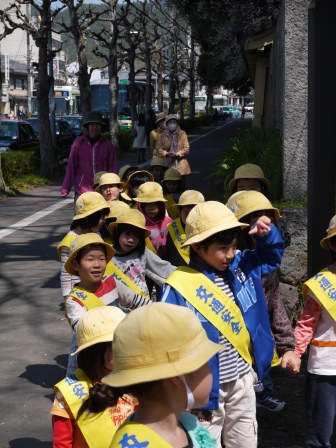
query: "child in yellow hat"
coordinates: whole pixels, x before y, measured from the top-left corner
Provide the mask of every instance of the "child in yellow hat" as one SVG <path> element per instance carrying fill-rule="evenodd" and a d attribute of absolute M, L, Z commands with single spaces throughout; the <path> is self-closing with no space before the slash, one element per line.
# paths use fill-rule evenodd
<path fill-rule="evenodd" d="M 165 260 L 166 258 L 166 243 L 168 231 L 167 226 L 172 220 L 166 213 L 166 200 L 163 195 L 162 186 L 155 182 L 149 182 L 141 185 L 139 188 L 137 197 L 135 199 L 139 211 L 145 216 L 146 222 L 146 227 L 150 232 L 149 241 L 150 239 L 150 249 L 154 251 L 160 257 Z"/>
<path fill-rule="evenodd" d="M 55 385 L 55 397 L 52 409 L 53 447 L 64 446 L 66 440 L 66 446 L 87 448 L 95 446 L 98 432 L 99 436 L 99 448 L 109 448 L 111 441 L 116 430 L 133 411 L 137 402 L 134 398 L 128 395 L 120 398 L 116 406 L 107 408 L 93 418 L 86 416 L 82 404 L 84 399 L 90 395 L 94 395 L 96 385 L 101 383 L 101 379 L 113 370 L 112 342 L 117 325 L 124 319 L 125 315 L 121 310 L 115 307 L 99 307 L 87 311 L 79 321 L 76 327 L 76 335 L 78 342 L 78 349 L 72 355 L 77 355 L 78 367 L 75 372 Z"/>
<path fill-rule="evenodd" d="M 139 294 L 138 299 L 142 302 L 145 298 L 149 299 L 149 291 L 146 282 L 145 276 L 149 277 L 160 288 L 165 280 L 176 268 L 167 261 L 163 260 L 146 247 L 146 239 L 150 234 L 145 225 L 145 219 L 143 215 L 139 210 L 129 209 L 124 211 L 120 214 L 115 222 L 109 225 L 113 246 L 115 253 L 111 261 L 107 267 L 106 273 L 122 279 L 134 292 Z M 133 303 L 133 308 L 140 305 L 137 303 Z"/>
<path fill-rule="evenodd" d="M 110 448 L 124 448 L 132 446 L 154 448 L 192 447 L 197 448 L 216 448 L 216 443 L 200 425 L 194 416 L 183 411 L 194 406 L 202 406 L 208 402 L 212 381 L 211 371 L 208 362 L 222 347 L 209 339 L 196 316 L 186 308 L 181 309 L 173 305 L 161 303 L 155 303 L 131 312 L 118 327 L 115 332 L 113 347 L 113 352 L 115 369 L 101 381 L 109 387 L 105 389 L 101 386 L 101 393 L 105 400 L 103 408 L 114 403 L 127 392 L 139 398 L 139 408 L 123 423 L 114 436 Z"/>
<path fill-rule="evenodd" d="M 160 183 L 163 181 L 164 175 L 168 168 L 166 161 L 163 158 L 159 157 L 153 157 L 151 161 L 151 163 L 148 169 L 154 177 L 154 181 Z"/>
<path fill-rule="evenodd" d="M 119 200 L 120 195 L 125 187 L 125 183 L 121 181 L 118 175 L 113 173 L 105 173 L 100 176 L 99 183 L 95 190 L 102 195 L 107 202 L 111 202 L 114 201 Z"/>
<path fill-rule="evenodd" d="M 282 367 L 295 373 L 299 373 L 300 360 L 294 353 L 296 342 L 291 324 L 280 295 L 280 283 L 278 269 L 263 278 L 262 280 L 271 328 L 272 333 L 275 340 L 276 351 L 280 359 L 280 363 Z M 274 226 L 281 217 L 278 209 L 272 206 L 271 202 L 261 192 L 249 190 L 237 192 L 230 197 L 227 203 L 227 207 L 234 213 L 238 220 L 242 220 L 248 223 L 249 227 L 243 230 L 241 238 L 238 245 L 238 249 L 242 251 L 246 249 L 254 250 L 255 242 L 248 232 L 260 216 L 267 216 Z M 263 380 L 264 390 L 256 394 L 257 407 L 263 407 L 273 412 L 282 410 L 286 403 L 279 400 L 273 396 L 273 381 L 268 373 Z"/>
<path fill-rule="evenodd" d="M 199 418 L 203 427 L 209 429 L 210 435 L 216 439 L 218 448 L 223 443 L 226 448 L 241 447 L 257 447 L 257 438 L 256 405 L 254 387 L 261 388 L 261 381 L 269 370 L 274 353 L 274 341 L 271 333 L 267 310 L 260 278 L 276 269 L 280 264 L 283 251 L 283 242 L 277 229 L 271 224 L 271 220 L 265 216 L 259 217 L 250 233 L 256 241 L 256 249 L 242 252 L 236 251 L 242 229 L 248 225 L 238 221 L 234 214 L 223 204 L 213 201 L 200 203 L 190 211 L 186 221 L 186 241 L 181 247 L 190 246 L 190 262 L 188 266 L 179 268 L 168 278 L 162 292 L 161 301 L 189 307 L 199 318 L 210 339 L 223 345 L 223 350 L 210 360 L 213 376 L 213 384 L 209 404 L 193 411 Z"/>
<path fill-rule="evenodd" d="M 125 191 L 121 195 L 121 199 L 128 203 L 129 207 L 134 208 L 136 207 L 135 199 L 138 193 L 139 187 L 144 183 L 149 182 L 153 182 L 154 178 L 152 174 L 145 170 L 141 170 L 135 172 L 130 175 L 127 181 L 125 187 Z"/>
<path fill-rule="evenodd" d="M 183 191 L 182 181 L 182 177 L 178 171 L 174 168 L 170 168 L 164 173 L 164 178 L 162 182 L 164 197 L 167 201 L 166 205 L 168 214 L 173 220 L 179 217 L 178 213 L 172 209 L 172 206 L 177 203 Z"/>
<path fill-rule="evenodd" d="M 174 266 L 184 266 L 190 263 L 190 253 L 189 246 L 182 248 L 180 247 L 185 243 L 186 239 L 185 228 L 186 220 L 190 212 L 196 205 L 204 202 L 205 200 L 203 195 L 199 191 L 193 190 L 186 190 L 180 197 L 177 204 L 173 205 L 172 209 L 178 214 L 178 218 L 174 219 L 168 226 L 167 247 L 167 258 Z"/>
<path fill-rule="evenodd" d="M 329 251 L 331 256 L 331 264 L 309 279 L 302 287 L 305 299 L 305 305 L 302 313 L 296 325 L 294 332 L 297 342 L 295 352 L 300 358 L 309 344 L 309 355 L 307 368 L 305 409 L 306 413 L 307 431 L 305 441 L 305 446 L 310 447 L 324 446 L 331 447 L 330 440 L 333 433 L 335 414 L 336 378 L 336 336 L 335 332 L 336 324 L 335 299 L 336 283 L 336 215 L 331 220 L 326 231 L 327 235 L 319 242 L 322 248 Z"/>

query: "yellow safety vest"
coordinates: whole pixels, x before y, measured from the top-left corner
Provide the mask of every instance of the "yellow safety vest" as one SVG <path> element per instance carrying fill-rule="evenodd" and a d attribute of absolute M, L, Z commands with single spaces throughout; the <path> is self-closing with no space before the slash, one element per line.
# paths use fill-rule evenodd
<path fill-rule="evenodd" d="M 115 425 L 113 424 L 109 410 L 108 409 L 98 414 L 89 414 L 85 413 L 77 420 L 77 424 L 87 443 L 90 448 L 108 448 L 117 429 Z M 69 408 L 74 420 L 76 420 L 78 412 L 84 400 L 89 397 L 89 390 L 93 385 L 91 381 L 81 369 L 77 369 L 71 376 L 64 379 L 55 386 L 62 394 Z"/>
<path fill-rule="evenodd" d="M 157 252 L 152 243 L 149 237 L 148 236 L 145 240 L 146 247 L 150 250 L 157 255 Z"/>
<path fill-rule="evenodd" d="M 67 296 L 65 300 L 65 306 L 66 308 L 66 303 L 69 297 L 74 297 L 88 310 L 100 306 L 106 306 L 104 302 L 94 294 L 79 286 L 74 286 L 70 292 Z M 66 314 L 67 316 L 67 311 Z"/>
<path fill-rule="evenodd" d="M 220 331 L 248 364 L 252 365 L 253 361 L 252 354 L 252 342 L 242 314 L 237 304 L 213 282 L 203 274 L 189 267 L 178 267 L 165 281 L 179 292 L 195 309 Z M 279 359 L 275 351 L 272 366 L 279 365 Z"/>
<path fill-rule="evenodd" d="M 147 299 L 151 299 L 130 279 L 111 261 L 107 264 L 107 266 L 104 275 L 105 276 L 112 276 L 117 280 L 121 281 L 123 283 L 137 294 L 142 296 L 146 298 Z"/>
<path fill-rule="evenodd" d="M 323 269 L 323 270 L 316 274 L 301 286 L 305 297 L 306 297 L 309 288 L 314 294 L 320 303 L 326 310 L 335 321 L 336 319 L 336 276 L 327 269 Z"/>
<path fill-rule="evenodd" d="M 140 423 L 132 421 L 125 421 L 119 428 L 113 438 L 110 448 L 129 448 L 133 447 L 144 448 L 172 448 L 172 445 L 171 445 L 155 432 L 146 426 Z"/>
<path fill-rule="evenodd" d="M 168 224 L 167 228 L 169 233 L 176 248 L 178 252 L 185 262 L 187 264 L 189 264 L 190 260 L 190 247 L 188 246 L 184 248 L 181 248 L 181 245 L 185 243 L 186 239 L 186 235 L 184 230 L 182 226 L 181 219 L 179 218 Z"/>

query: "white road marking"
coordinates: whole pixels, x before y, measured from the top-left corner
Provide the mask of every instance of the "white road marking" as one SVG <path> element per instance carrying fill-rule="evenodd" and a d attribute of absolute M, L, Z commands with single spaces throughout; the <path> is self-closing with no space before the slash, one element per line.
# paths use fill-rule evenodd
<path fill-rule="evenodd" d="M 6 229 L 0 230 L 0 239 L 1 239 L 31 224 L 47 215 L 52 213 L 57 210 L 73 202 L 73 198 L 68 198 L 56 203 L 51 206 L 32 215 L 12 225 Z"/>

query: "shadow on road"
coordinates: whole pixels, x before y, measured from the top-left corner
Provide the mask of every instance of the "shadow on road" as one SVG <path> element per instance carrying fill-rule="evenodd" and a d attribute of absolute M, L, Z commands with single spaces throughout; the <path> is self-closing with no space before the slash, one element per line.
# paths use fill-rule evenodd
<path fill-rule="evenodd" d="M 19 376 L 19 378 L 23 378 L 29 381 L 30 383 L 35 384 L 43 388 L 53 389 L 54 385 L 58 382 L 65 377 L 66 369 L 60 366 L 44 364 L 26 365 L 26 371 Z M 67 355 L 60 355 L 56 358 L 62 358 L 62 364 L 64 363 L 63 356 L 67 357 Z"/>
<path fill-rule="evenodd" d="M 16 439 L 9 441 L 9 447 L 12 448 L 51 448 L 52 446 L 52 442 L 43 442 L 37 439 L 27 437 L 29 438 L 22 438 Z"/>

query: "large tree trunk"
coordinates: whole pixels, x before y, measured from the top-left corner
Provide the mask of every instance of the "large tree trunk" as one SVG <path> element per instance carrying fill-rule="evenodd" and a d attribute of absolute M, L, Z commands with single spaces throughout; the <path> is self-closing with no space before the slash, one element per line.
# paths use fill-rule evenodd
<path fill-rule="evenodd" d="M 39 48 L 38 77 L 37 95 L 38 103 L 38 112 L 39 122 L 40 158 L 41 160 L 39 174 L 42 176 L 49 176 L 58 165 L 58 164 L 54 149 L 52 145 L 52 140 L 49 116 L 49 91 L 51 82 L 51 78 L 48 74 L 48 41 L 47 30 L 48 26 L 46 24 L 46 30 L 36 43 Z M 48 13 L 42 18 L 42 21 L 48 22 Z"/>
<path fill-rule="evenodd" d="M 76 8 L 74 4 L 74 0 L 67 0 L 66 3 L 69 9 L 71 29 L 74 39 L 77 53 L 78 63 L 78 82 L 80 93 L 82 113 L 84 121 L 85 121 L 88 113 L 92 108 L 90 85 L 90 75 L 88 72 L 88 66 L 86 49 L 86 45 L 81 27 L 78 20 L 79 14 L 78 8 Z"/>
<path fill-rule="evenodd" d="M 128 51 L 129 54 L 127 59 L 129 66 L 129 100 L 131 115 L 132 125 L 134 126 L 135 121 L 137 121 L 137 98 L 135 82 L 135 49 L 133 43 L 132 43 Z"/>
<path fill-rule="evenodd" d="M 145 99 L 146 111 L 147 111 L 152 108 L 152 99 L 153 101 L 152 94 L 152 75 L 151 60 L 150 45 L 148 41 L 146 39 L 145 44 L 145 53 L 146 75 L 146 94 Z"/>
<path fill-rule="evenodd" d="M 110 16 L 111 20 L 110 27 L 110 37 L 109 54 L 110 62 L 108 66 L 109 80 L 110 106 L 110 122 L 109 120 L 111 138 L 115 148 L 117 154 L 119 154 L 118 129 L 118 79 L 117 56 L 117 46 L 118 30 L 118 26 L 116 18 L 116 10 L 117 0 L 110 0 Z"/>

